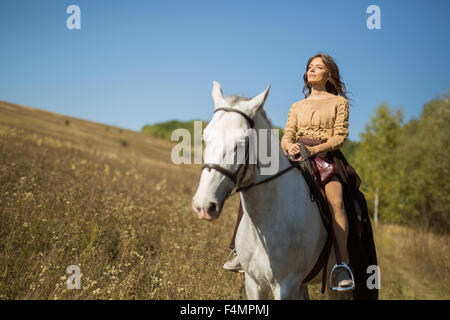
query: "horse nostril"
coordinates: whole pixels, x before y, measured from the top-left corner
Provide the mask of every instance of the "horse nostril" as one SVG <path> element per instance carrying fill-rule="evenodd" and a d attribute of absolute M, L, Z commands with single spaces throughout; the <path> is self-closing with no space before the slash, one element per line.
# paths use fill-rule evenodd
<path fill-rule="evenodd" d="M 207 209 L 208 214 L 210 214 L 210 215 L 216 212 L 216 204 L 214 202 L 210 202 Z"/>

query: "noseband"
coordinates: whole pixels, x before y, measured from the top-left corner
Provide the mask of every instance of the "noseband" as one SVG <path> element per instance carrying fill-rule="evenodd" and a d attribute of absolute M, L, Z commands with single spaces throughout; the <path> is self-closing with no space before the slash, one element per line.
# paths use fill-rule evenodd
<path fill-rule="evenodd" d="M 232 180 L 237 187 L 235 192 L 237 193 L 242 191 L 246 191 L 252 187 L 269 181 L 274 179 L 280 176 L 291 169 L 298 166 L 301 161 L 305 161 L 309 159 L 304 159 L 295 162 L 290 166 L 277 173 L 276 174 L 256 183 L 253 182 L 246 186 L 242 187 L 240 185 L 247 171 L 249 164 L 249 140 L 247 136 L 246 138 L 245 163 L 239 165 L 238 169 L 233 173 L 226 169 L 216 164 L 212 163 L 206 163 L 202 166 L 202 170 L 206 168 L 209 170 L 214 169 L 218 171 Z M 250 128 L 254 128 L 254 120 L 242 111 L 232 108 L 224 107 L 218 108 L 213 112 L 221 110 L 228 112 L 235 112 L 241 115 L 249 122 Z M 242 166 L 244 166 L 244 170 L 240 179 L 237 182 L 237 176 Z M 259 162 L 257 158 L 257 166 L 259 166 Z"/>

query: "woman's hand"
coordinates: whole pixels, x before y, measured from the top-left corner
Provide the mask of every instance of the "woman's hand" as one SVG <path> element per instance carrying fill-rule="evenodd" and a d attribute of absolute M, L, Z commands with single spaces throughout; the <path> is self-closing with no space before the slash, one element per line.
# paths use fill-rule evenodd
<path fill-rule="evenodd" d="M 292 143 L 288 148 L 288 154 L 295 156 L 300 153 L 300 148 L 298 144 L 296 143 Z M 309 152 L 311 157 L 317 154 L 317 150 L 316 147 L 305 146 L 306 148 Z M 296 157 L 296 161 L 301 161 L 302 159 L 302 158 L 299 154 L 297 159 Z"/>
<path fill-rule="evenodd" d="M 314 147 L 306 146 L 305 146 L 309 152 L 311 156 L 317 154 L 317 148 L 313 146 Z"/>
<path fill-rule="evenodd" d="M 294 143 L 293 143 L 289 146 L 288 151 L 288 153 L 294 156 L 300 152 L 300 148 L 298 144 Z M 317 154 L 317 151 L 315 147 L 307 146 L 305 144 L 306 149 L 308 150 L 311 155 L 313 155 Z"/>
<path fill-rule="evenodd" d="M 290 155 L 294 156 L 300 152 L 300 148 L 298 144 L 294 143 L 292 143 L 288 148 L 288 150 L 287 150 Z"/>

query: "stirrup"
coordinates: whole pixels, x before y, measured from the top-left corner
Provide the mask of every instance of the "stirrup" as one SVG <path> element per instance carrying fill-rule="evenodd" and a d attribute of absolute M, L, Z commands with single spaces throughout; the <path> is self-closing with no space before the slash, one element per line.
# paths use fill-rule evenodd
<path fill-rule="evenodd" d="M 342 263 L 336 263 L 332 269 L 330 275 L 330 288 L 334 291 L 338 291 L 340 292 L 345 291 L 349 291 L 354 289 L 355 287 L 355 283 L 353 274 L 351 270 L 348 265 L 344 262 L 340 262 Z M 333 274 L 338 268 L 343 268 L 347 270 L 351 277 L 353 285 L 349 287 L 346 287 L 342 288 L 338 286 L 334 287 L 332 284 L 332 280 Z"/>

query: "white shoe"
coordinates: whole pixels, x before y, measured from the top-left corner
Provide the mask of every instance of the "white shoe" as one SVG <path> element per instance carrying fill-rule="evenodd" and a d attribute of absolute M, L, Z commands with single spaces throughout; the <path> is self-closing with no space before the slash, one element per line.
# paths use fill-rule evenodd
<path fill-rule="evenodd" d="M 234 248 L 230 253 L 228 260 L 223 266 L 223 268 L 230 271 L 239 272 L 245 272 L 243 271 L 236 252 Z M 230 257 L 230 256 L 232 256 L 231 260 Z"/>
<path fill-rule="evenodd" d="M 342 269 L 336 270 L 337 276 L 338 287 L 344 290 L 346 289 L 348 290 L 352 290 L 354 286 L 354 283 L 352 279 L 346 270 Z"/>

